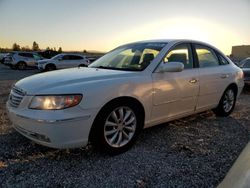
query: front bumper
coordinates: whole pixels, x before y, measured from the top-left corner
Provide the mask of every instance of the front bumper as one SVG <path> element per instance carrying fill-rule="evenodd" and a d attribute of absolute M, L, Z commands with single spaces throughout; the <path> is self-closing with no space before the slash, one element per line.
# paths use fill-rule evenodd
<path fill-rule="evenodd" d="M 36 68 L 37 66 L 37 69 L 42 71 L 43 70 L 45 69 L 45 65 L 40 63 L 37 63 Z"/>
<path fill-rule="evenodd" d="M 61 149 L 66 148 L 73 148 L 85 146 L 88 142 L 89 133 L 93 122 L 95 110 L 84 110 L 80 107 L 75 107 L 75 109 L 70 109 L 50 111 L 40 110 L 29 110 L 31 109 L 22 110 L 11 107 L 7 102 L 7 109 L 9 117 L 13 124 L 12 125 L 19 133 L 39 144 L 50 147 L 55 148 Z"/>

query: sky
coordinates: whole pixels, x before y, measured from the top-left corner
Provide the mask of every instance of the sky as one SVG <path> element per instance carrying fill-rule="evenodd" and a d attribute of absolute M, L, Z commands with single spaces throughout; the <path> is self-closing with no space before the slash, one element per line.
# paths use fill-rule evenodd
<path fill-rule="evenodd" d="M 234 45 L 250 45 L 250 0 L 0 0 L 0 47 L 6 47 L 11 48 L 14 42 L 18 43 L 21 46 L 32 46 L 33 41 L 36 41 L 42 49 L 48 47 L 62 47 L 62 49 L 67 51 L 74 50 L 80 51 L 85 50 L 93 50 L 106 52 L 122 44 L 149 39 L 179 39 L 181 38 L 198 40 L 210 43 L 218 48 L 228 55 L 231 53 L 231 47 Z"/>

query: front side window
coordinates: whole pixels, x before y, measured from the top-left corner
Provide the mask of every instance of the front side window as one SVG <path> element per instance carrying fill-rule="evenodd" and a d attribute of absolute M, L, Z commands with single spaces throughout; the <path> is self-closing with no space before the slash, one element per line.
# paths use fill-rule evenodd
<path fill-rule="evenodd" d="M 199 63 L 199 66 L 200 68 L 209 67 L 219 66 L 219 61 L 216 55 L 213 51 L 213 50 L 207 47 L 200 45 L 195 45 L 195 51 L 196 51 Z"/>
<path fill-rule="evenodd" d="M 50 59 L 54 60 L 63 59 L 61 58 L 65 55 L 59 54 L 55 56 Z"/>
<path fill-rule="evenodd" d="M 180 44 L 175 47 L 166 55 L 164 59 L 164 63 L 175 62 L 180 62 L 184 64 L 184 68 L 187 69 L 192 68 L 193 66 L 193 61 L 191 52 L 191 48 L 190 45 L 186 44 Z"/>
<path fill-rule="evenodd" d="M 145 69 L 159 53 L 162 49 L 167 43 L 154 42 L 151 42 L 147 43 L 139 43 L 131 44 L 119 47 L 107 54 L 97 60 L 88 67 L 94 68 L 113 69 L 118 70 L 137 71 L 141 71 Z"/>

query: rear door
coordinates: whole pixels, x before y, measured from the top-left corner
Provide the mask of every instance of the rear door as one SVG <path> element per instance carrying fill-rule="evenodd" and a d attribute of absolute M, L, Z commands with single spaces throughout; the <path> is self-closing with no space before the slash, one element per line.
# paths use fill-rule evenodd
<path fill-rule="evenodd" d="M 81 64 L 84 64 L 84 58 L 82 56 L 76 55 L 72 55 L 71 57 L 72 61 L 70 67 L 77 67 Z"/>
<path fill-rule="evenodd" d="M 20 61 L 24 61 L 28 66 L 35 66 L 35 60 L 32 53 L 23 52 L 18 54 L 20 57 Z"/>
<path fill-rule="evenodd" d="M 69 68 L 72 63 L 72 60 L 71 55 L 63 55 L 62 58 L 61 57 L 58 63 L 58 68 L 63 68 L 61 69 L 65 68 Z"/>
<path fill-rule="evenodd" d="M 193 44 L 194 53 L 196 61 L 198 62 L 199 68 L 199 73 L 200 89 L 197 106 L 196 109 L 199 110 L 203 110 L 215 107 L 217 106 L 222 95 L 228 85 L 230 81 L 231 75 L 229 69 L 225 66 L 229 65 L 225 61 L 223 65 L 223 57 L 218 55 L 216 51 L 215 51 L 211 48 L 204 45 L 198 44 Z"/>

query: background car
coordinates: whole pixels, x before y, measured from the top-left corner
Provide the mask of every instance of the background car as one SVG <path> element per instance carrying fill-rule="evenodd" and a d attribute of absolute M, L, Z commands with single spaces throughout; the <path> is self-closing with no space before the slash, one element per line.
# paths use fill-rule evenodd
<path fill-rule="evenodd" d="M 8 53 L 0 53 L 0 63 L 3 64 L 4 62 L 4 60 Z"/>
<path fill-rule="evenodd" d="M 87 66 L 91 63 L 90 62 L 85 56 L 78 54 L 59 54 L 50 59 L 42 60 L 37 62 L 37 68 L 42 71 L 49 71 L 59 69 L 69 68 L 83 66 Z"/>
<path fill-rule="evenodd" d="M 239 67 L 243 70 L 244 74 L 244 80 L 245 84 L 250 85 L 250 57 L 247 58 L 243 60 L 239 63 Z"/>
<path fill-rule="evenodd" d="M 40 60 L 45 59 L 37 53 L 35 52 L 23 52 L 19 51 L 21 52 L 12 52 L 7 55 L 4 60 L 4 64 L 9 66 L 14 69 L 24 70 L 25 69 L 28 67 L 35 67 L 38 60 Z"/>
<path fill-rule="evenodd" d="M 60 52 L 53 50 L 43 50 L 45 51 L 41 51 L 37 52 L 37 53 L 46 59 L 49 59 L 59 54 L 60 54 Z"/>

